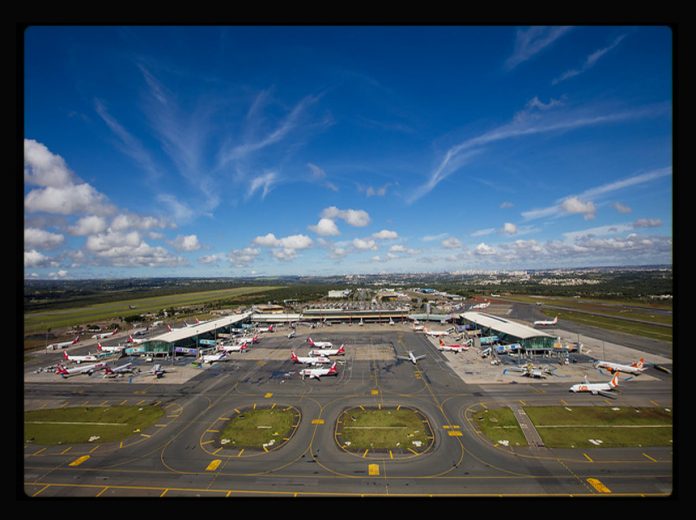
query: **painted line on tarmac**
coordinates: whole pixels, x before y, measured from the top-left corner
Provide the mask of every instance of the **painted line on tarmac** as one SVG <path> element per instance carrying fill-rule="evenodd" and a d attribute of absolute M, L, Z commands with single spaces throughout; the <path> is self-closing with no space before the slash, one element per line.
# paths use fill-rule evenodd
<path fill-rule="evenodd" d="M 642 453 L 642 455 L 653 462 L 657 463 L 658 461 L 652 457 L 646 454 L 647 453 Z"/>
<path fill-rule="evenodd" d="M 590 462 L 594 462 L 592 458 L 586 453 L 583 453 L 583 456 Z"/>
<path fill-rule="evenodd" d="M 86 461 L 91 457 L 88 455 L 84 455 L 74 460 L 68 464 L 69 466 L 74 467 L 78 466 Z"/>
<path fill-rule="evenodd" d="M 604 485 L 599 479 L 593 478 L 586 478 L 587 482 L 596 490 L 600 493 L 607 494 L 611 494 L 611 490 Z"/>

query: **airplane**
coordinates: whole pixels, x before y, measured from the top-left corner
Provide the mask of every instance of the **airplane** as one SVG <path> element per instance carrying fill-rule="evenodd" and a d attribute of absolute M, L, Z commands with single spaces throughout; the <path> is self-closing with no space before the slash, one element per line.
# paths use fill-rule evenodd
<path fill-rule="evenodd" d="M 314 366 L 331 363 L 330 359 L 324 356 L 318 356 L 302 357 L 298 357 L 295 352 L 291 352 L 291 360 L 295 363 L 306 364 Z"/>
<path fill-rule="evenodd" d="M 483 309 L 487 308 L 490 304 L 490 302 L 486 302 L 478 304 L 471 306 L 470 309 Z"/>
<path fill-rule="evenodd" d="M 323 376 L 328 376 L 330 375 L 337 376 L 338 374 L 336 367 L 336 362 L 334 362 L 329 369 L 323 368 L 313 368 L 303 369 L 299 371 L 299 373 L 304 381 L 305 377 L 314 378 L 318 380 Z"/>
<path fill-rule="evenodd" d="M 196 318 L 194 318 L 195 322 L 194 324 L 188 324 L 185 320 L 184 323 L 185 327 L 189 328 L 192 327 L 204 324 L 209 322 L 207 321 L 201 321 Z"/>
<path fill-rule="evenodd" d="M 419 332 L 417 331 L 422 331 L 424 330 L 424 326 L 419 324 L 414 323 L 412 329 L 414 331 Z"/>
<path fill-rule="evenodd" d="M 91 376 L 94 371 L 100 370 L 105 367 L 105 363 L 97 363 L 89 365 L 85 365 L 68 369 L 62 365 L 58 365 L 56 373 L 60 375 L 64 378 L 67 378 L 71 376 L 85 374 Z"/>
<path fill-rule="evenodd" d="M 549 375 L 554 375 L 554 369 L 547 367 L 540 368 L 536 367 L 531 363 L 529 363 L 525 366 L 521 367 L 517 367 L 507 368 L 502 371 L 504 376 L 509 371 L 514 371 L 521 372 L 521 376 L 540 379 L 545 379 Z"/>
<path fill-rule="evenodd" d="M 268 332 L 270 333 L 274 332 L 274 326 L 272 325 L 267 326 L 269 327 L 261 327 L 257 329 L 257 332 L 262 333 Z"/>
<path fill-rule="evenodd" d="M 78 364 L 85 361 L 96 361 L 98 360 L 96 356 L 91 354 L 79 356 L 72 356 L 67 353 L 67 351 L 63 351 L 64 356 L 63 356 L 66 361 L 74 361 L 78 363 Z"/>
<path fill-rule="evenodd" d="M 536 327 L 537 326 L 553 326 L 557 324 L 558 320 L 558 316 L 557 316 L 552 320 L 540 320 L 534 321 L 533 325 Z"/>
<path fill-rule="evenodd" d="M 310 346 L 322 349 L 327 348 L 332 348 L 333 344 L 332 343 L 327 341 L 323 342 L 321 341 L 317 342 L 313 341 L 311 337 L 308 337 L 306 341 L 310 344 Z"/>
<path fill-rule="evenodd" d="M 125 345 L 105 346 L 102 346 L 101 343 L 98 343 L 97 346 L 98 351 L 102 352 L 111 353 L 119 353 L 123 351 L 126 347 Z"/>
<path fill-rule="evenodd" d="M 423 330 L 426 335 L 433 337 L 447 336 L 450 333 L 447 331 L 433 331 L 429 330 L 426 326 Z"/>
<path fill-rule="evenodd" d="M 166 326 L 169 332 L 180 331 L 180 330 L 184 330 L 184 328 L 173 328 L 168 324 L 166 324 Z"/>
<path fill-rule="evenodd" d="M 117 328 L 112 331 L 113 332 L 98 334 L 96 334 L 91 337 L 91 339 L 104 339 L 110 337 L 114 335 L 118 332 L 118 328 Z"/>
<path fill-rule="evenodd" d="M 202 363 L 206 363 L 211 364 L 217 362 L 228 361 L 229 359 L 226 352 L 221 352 L 207 355 L 203 355 L 198 358 Z"/>
<path fill-rule="evenodd" d="M 52 350 L 61 349 L 75 344 L 79 342 L 80 336 L 79 338 L 79 334 L 74 340 L 65 342 L 56 343 L 49 345 L 46 347 L 48 350 Z"/>
<path fill-rule="evenodd" d="M 297 331 L 293 330 L 288 334 L 287 338 L 290 339 L 294 338 L 296 336 L 296 332 Z"/>
<path fill-rule="evenodd" d="M 426 355 L 416 356 L 414 355 L 412 351 L 408 351 L 408 356 L 397 356 L 397 359 L 405 360 L 407 361 L 411 361 L 414 365 L 417 364 L 417 361 L 426 357 Z"/>
<path fill-rule="evenodd" d="M 311 356 L 326 356 L 341 355 L 345 355 L 345 349 L 343 343 L 338 349 L 318 350 L 320 351 L 314 350 L 310 351 L 309 354 Z"/>
<path fill-rule="evenodd" d="M 116 377 L 123 373 L 131 373 L 135 370 L 131 363 L 127 363 L 117 367 L 112 368 L 108 366 L 103 366 L 104 373 L 104 377 Z"/>
<path fill-rule="evenodd" d="M 612 391 L 618 386 L 619 376 L 617 371 L 610 382 L 606 383 L 596 383 L 592 384 L 588 382 L 587 376 L 585 376 L 584 383 L 576 384 L 570 387 L 569 391 L 576 393 L 581 392 L 589 392 L 595 395 L 601 395 L 607 397 L 615 398 L 616 396 L 610 393 Z"/>
<path fill-rule="evenodd" d="M 245 352 L 248 350 L 248 346 L 246 342 L 245 343 L 230 345 L 222 345 L 218 346 L 218 351 L 231 352 Z"/>
<path fill-rule="evenodd" d="M 258 342 L 260 341 L 257 333 L 254 336 L 250 338 L 248 337 L 243 337 L 240 339 L 244 342 L 254 344 L 260 343 Z"/>
<path fill-rule="evenodd" d="M 389 321 L 389 325 L 391 326 L 395 325 L 395 323 L 391 317 L 390 317 Z"/>
<path fill-rule="evenodd" d="M 631 365 L 626 365 L 605 361 L 598 361 L 593 365 L 599 369 L 604 369 L 608 371 L 612 374 L 618 372 L 629 373 L 635 375 L 640 375 L 648 368 L 644 366 L 644 358 L 640 358 L 638 362 L 631 363 Z"/>
<path fill-rule="evenodd" d="M 141 339 L 136 339 L 131 335 L 130 335 L 127 341 L 127 343 L 131 343 L 138 344 L 145 342 L 147 340 Z"/>
<path fill-rule="evenodd" d="M 446 345 L 442 339 L 440 339 L 439 344 L 438 350 L 443 351 L 451 351 L 455 353 L 462 351 L 467 351 L 469 348 L 469 346 L 464 344 L 454 344 Z"/>
<path fill-rule="evenodd" d="M 167 370 L 163 368 L 161 364 L 155 364 L 151 370 L 145 372 L 141 372 L 141 375 L 154 375 L 157 379 L 162 378 L 163 374 L 167 372 L 172 372 L 173 370 L 174 369 Z"/>
<path fill-rule="evenodd" d="M 364 325 L 363 320 L 361 317 L 359 324 L 359 326 L 363 326 Z"/>

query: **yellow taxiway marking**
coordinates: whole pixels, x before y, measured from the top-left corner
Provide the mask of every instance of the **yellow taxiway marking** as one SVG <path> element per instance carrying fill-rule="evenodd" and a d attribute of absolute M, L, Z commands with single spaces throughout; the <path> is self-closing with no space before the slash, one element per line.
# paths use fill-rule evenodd
<path fill-rule="evenodd" d="M 390 449 L 389 451 L 390 459 L 393 459 L 394 458 L 393 455 L 392 451 Z"/>
<path fill-rule="evenodd" d="M 136 406 L 139 406 L 145 403 L 145 400 L 142 400 L 137 403 L 136 402 Z"/>
<path fill-rule="evenodd" d="M 143 395 L 147 392 L 144 390 L 140 390 L 133 392 L 135 395 Z"/>
<path fill-rule="evenodd" d="M 45 490 L 49 488 L 50 486 L 51 485 L 46 485 L 38 491 L 32 495 L 32 497 L 36 497 L 37 496 Z"/>
<path fill-rule="evenodd" d="M 241 456 L 245 450 L 246 449 L 241 449 L 237 456 L 237 457 L 241 457 Z"/>
<path fill-rule="evenodd" d="M 325 420 L 323 419 L 313 419 L 311 422 L 311 424 L 317 425 L 321 425 L 325 423 Z"/>
<path fill-rule="evenodd" d="M 413 453 L 413 454 L 418 455 L 418 452 L 410 448 L 406 448 Z"/>
<path fill-rule="evenodd" d="M 211 433 L 219 433 L 219 430 L 211 429 L 207 430 L 206 431 L 206 432 Z"/>
<path fill-rule="evenodd" d="M 155 427 L 162 428 L 167 426 L 167 424 L 155 424 Z"/>
<path fill-rule="evenodd" d="M 152 436 L 148 434 L 141 433 L 140 435 L 146 438 L 150 438 Z"/>
<path fill-rule="evenodd" d="M 611 493 L 611 490 L 604 485 L 600 480 L 593 478 L 587 478 L 587 482 L 596 490 L 601 493 Z"/>
<path fill-rule="evenodd" d="M 60 455 L 63 455 L 70 451 L 72 448 L 73 447 L 69 447 L 67 448 L 60 453 Z"/>
<path fill-rule="evenodd" d="M 451 429 L 456 430 L 461 429 L 461 426 L 459 425 L 444 425 L 443 428 L 446 429 Z"/>
<path fill-rule="evenodd" d="M 360 405 L 359 406 L 361 409 L 362 410 L 364 411 L 365 410 L 364 406 Z"/>
<path fill-rule="evenodd" d="M 159 399 L 157 402 L 156 400 L 156 402 L 151 405 L 153 406 L 157 406 L 162 403 L 161 402 Z"/>
<path fill-rule="evenodd" d="M 658 461 L 645 453 L 642 453 L 643 457 L 644 455 L 645 457 L 653 462 L 658 462 Z"/>
<path fill-rule="evenodd" d="M 398 412 L 400 410 L 401 406 L 402 405 L 398 405 L 396 409 Z"/>
<path fill-rule="evenodd" d="M 123 440 L 122 442 L 121 440 L 119 448 L 123 448 L 124 446 Z"/>
<path fill-rule="evenodd" d="M 104 405 L 108 404 L 109 401 L 102 401 L 99 406 L 106 406 Z"/>
<path fill-rule="evenodd" d="M 239 414 L 240 413 L 241 413 L 239 409 L 235 408 L 234 411 Z"/>
<path fill-rule="evenodd" d="M 568 404 L 565 400 L 561 399 L 560 401 L 562 405 L 567 406 L 568 406 Z"/>
<path fill-rule="evenodd" d="M 371 391 L 371 395 L 376 396 L 374 395 L 379 395 L 379 390 L 377 389 L 372 389 Z"/>
<path fill-rule="evenodd" d="M 274 409 L 277 405 L 277 403 L 273 403 L 271 407 L 271 409 Z"/>
<path fill-rule="evenodd" d="M 201 445 L 206 445 L 214 442 L 214 440 L 207 440 L 209 441 L 202 442 Z"/>
<path fill-rule="evenodd" d="M 216 459 L 212 461 L 211 461 L 207 467 L 206 466 L 206 471 L 215 471 L 221 463 L 223 461 L 220 459 Z"/>
<path fill-rule="evenodd" d="M 212 453 L 214 455 L 215 455 L 224 448 L 221 447 L 219 448 Z"/>
<path fill-rule="evenodd" d="M 583 453 L 583 456 L 590 462 L 594 462 L 592 458 L 586 453 Z"/>
<path fill-rule="evenodd" d="M 454 437 L 458 437 L 463 435 L 461 431 L 454 430 L 450 430 L 449 432 L 448 430 L 448 435 Z"/>
<path fill-rule="evenodd" d="M 69 466 L 74 467 L 78 466 L 86 461 L 91 457 L 89 455 L 85 455 L 76 459 L 69 463 Z"/>
<path fill-rule="evenodd" d="M 481 402 L 479 404 L 485 409 L 487 409 L 487 407 L 485 403 Z"/>
<path fill-rule="evenodd" d="M 256 403 L 253 404 L 253 408 L 255 411 L 256 407 Z"/>
<path fill-rule="evenodd" d="M 379 464 L 369 464 L 368 467 L 368 475 L 371 476 L 379 476 L 380 473 L 379 468 Z"/>
<path fill-rule="evenodd" d="M 366 449 L 365 452 L 364 452 L 362 457 L 365 458 L 369 451 L 369 449 Z"/>
<path fill-rule="evenodd" d="M 263 450 L 267 453 L 269 450 L 265 447 L 267 446 L 262 446 Z"/>
<path fill-rule="evenodd" d="M 229 421 L 230 419 L 231 418 L 224 417 L 220 417 L 219 416 L 218 421 Z"/>
<path fill-rule="evenodd" d="M 167 418 L 178 418 L 180 414 L 176 414 L 178 415 L 167 415 Z"/>
<path fill-rule="evenodd" d="M 650 403 L 657 407 L 661 406 L 656 402 L 657 401 L 652 400 L 651 399 Z"/>
<path fill-rule="evenodd" d="M 226 494 L 225 496 L 226 498 L 230 496 L 232 492 L 232 490 L 229 490 Z"/>
<path fill-rule="evenodd" d="M 378 409 L 382 410 L 381 409 L 381 403 L 378 403 Z"/>
<path fill-rule="evenodd" d="M 88 452 L 91 453 L 92 453 L 97 450 L 100 446 L 101 445 L 98 445 L 96 446 Z"/>
<path fill-rule="evenodd" d="M 85 401 L 85 402 L 80 405 L 82 406 L 87 406 L 89 403 L 89 401 Z"/>
<path fill-rule="evenodd" d="M 95 496 L 95 497 L 99 497 L 100 496 L 110 488 L 107 486 L 106 486 L 96 495 Z"/>
<path fill-rule="evenodd" d="M 264 394 L 264 398 L 271 398 L 273 395 L 274 394 L 270 392 L 266 392 L 268 393 Z"/>
<path fill-rule="evenodd" d="M 41 453 L 47 449 L 45 447 L 38 450 L 31 454 L 33 456 L 35 456 Z"/>
<path fill-rule="evenodd" d="M 518 402 L 522 404 L 522 406 L 526 406 L 526 404 L 523 400 L 519 400 L 520 401 Z"/>
<path fill-rule="evenodd" d="M 166 490 L 165 488 L 161 494 L 160 493 L 160 498 L 165 496 L 165 495 L 169 490 L 167 487 Z"/>

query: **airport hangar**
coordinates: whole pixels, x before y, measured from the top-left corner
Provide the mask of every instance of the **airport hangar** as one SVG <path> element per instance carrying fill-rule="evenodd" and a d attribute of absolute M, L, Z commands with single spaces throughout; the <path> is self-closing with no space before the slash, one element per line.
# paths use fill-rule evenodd
<path fill-rule="evenodd" d="M 501 317 L 479 312 L 466 312 L 460 315 L 466 324 L 475 324 L 480 332 L 480 336 L 497 336 L 500 343 L 505 344 L 519 343 L 526 353 L 534 355 L 544 355 L 562 350 L 558 338 L 539 330 Z"/>
<path fill-rule="evenodd" d="M 141 344 L 125 349 L 125 355 L 150 355 L 161 356 L 179 353 L 192 353 L 187 349 L 197 349 L 201 347 L 214 348 L 218 335 L 229 333 L 243 323 L 249 323 L 253 313 L 245 313 L 232 315 L 193 326 L 174 330 L 146 340 Z"/>

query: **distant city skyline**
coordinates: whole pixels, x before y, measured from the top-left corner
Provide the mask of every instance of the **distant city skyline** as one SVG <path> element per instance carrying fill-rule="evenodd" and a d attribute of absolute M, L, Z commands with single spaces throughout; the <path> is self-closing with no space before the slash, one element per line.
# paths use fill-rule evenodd
<path fill-rule="evenodd" d="M 447 272 L 672 264 L 672 34 L 669 28 L 621 26 L 572 27 L 35 27 L 24 33 L 24 270 L 26 279 L 174 277 L 225 277 Z"/>

